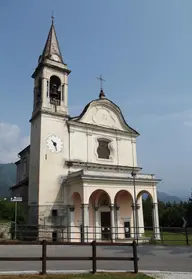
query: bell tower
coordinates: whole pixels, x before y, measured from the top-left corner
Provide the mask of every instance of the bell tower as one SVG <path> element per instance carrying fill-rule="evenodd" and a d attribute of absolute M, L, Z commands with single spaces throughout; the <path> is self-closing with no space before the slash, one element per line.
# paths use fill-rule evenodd
<path fill-rule="evenodd" d="M 64 164 L 69 155 L 68 142 L 68 129 L 67 125 L 68 113 L 68 76 L 71 72 L 65 64 L 60 50 L 59 43 L 57 38 L 53 20 L 50 29 L 43 51 L 38 60 L 38 64 L 32 76 L 34 80 L 34 90 L 33 107 L 31 120 L 30 151 L 28 198 L 28 205 L 29 207 L 28 216 L 30 224 L 40 224 L 44 218 L 50 214 L 50 210 L 49 206 L 55 205 L 63 203 L 64 194 L 61 184 L 61 176 L 66 175 L 68 171 Z"/>
<path fill-rule="evenodd" d="M 46 112 L 50 114 L 67 115 L 68 113 L 68 75 L 72 72 L 68 69 L 67 64 L 64 63 L 62 55 L 60 49 L 54 25 L 54 21 L 52 20 L 51 28 L 50 29 L 47 40 L 44 47 L 43 51 L 38 60 L 38 64 L 32 76 L 34 79 L 34 90 L 33 107 L 32 118 L 41 112 Z"/>

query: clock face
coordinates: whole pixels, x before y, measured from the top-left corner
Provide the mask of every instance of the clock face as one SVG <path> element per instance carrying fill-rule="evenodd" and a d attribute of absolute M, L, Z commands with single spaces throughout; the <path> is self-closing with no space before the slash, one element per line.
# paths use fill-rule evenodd
<path fill-rule="evenodd" d="M 50 151 L 53 152 L 58 153 L 62 151 L 63 147 L 63 143 L 61 139 L 60 137 L 59 139 L 59 137 L 55 135 L 52 135 L 48 137 L 46 143 L 47 146 Z"/>
<path fill-rule="evenodd" d="M 59 63 L 60 59 L 59 56 L 55 54 L 54 55 L 53 53 L 52 58 L 54 61 L 58 61 Z"/>

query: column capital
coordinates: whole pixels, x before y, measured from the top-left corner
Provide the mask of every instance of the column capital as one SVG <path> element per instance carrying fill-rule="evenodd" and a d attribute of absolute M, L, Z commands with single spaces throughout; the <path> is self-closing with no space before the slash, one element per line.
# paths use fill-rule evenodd
<path fill-rule="evenodd" d="M 70 212 L 74 212 L 75 208 L 75 206 L 69 206 L 69 208 Z"/>
<path fill-rule="evenodd" d="M 109 205 L 110 209 L 114 209 L 115 208 L 115 204 L 111 204 Z"/>
<path fill-rule="evenodd" d="M 134 203 L 130 206 L 134 209 L 138 209 L 137 210 L 141 207 L 140 206 L 138 203 Z"/>
<path fill-rule="evenodd" d="M 81 204 L 81 208 L 84 209 L 85 208 L 89 208 L 89 204 Z"/>
<path fill-rule="evenodd" d="M 115 205 L 116 210 L 119 210 L 120 208 L 120 206 L 116 204 Z"/>
<path fill-rule="evenodd" d="M 99 207 L 100 206 L 96 206 L 94 207 L 95 211 L 98 211 Z"/>
<path fill-rule="evenodd" d="M 154 209 L 157 205 L 158 207 L 158 202 L 153 202 L 152 205 L 152 209 Z"/>

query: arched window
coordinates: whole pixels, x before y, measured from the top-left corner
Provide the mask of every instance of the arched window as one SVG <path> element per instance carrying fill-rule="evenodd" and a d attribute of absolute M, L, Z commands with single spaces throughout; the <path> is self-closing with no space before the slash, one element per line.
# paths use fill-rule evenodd
<path fill-rule="evenodd" d="M 110 157 L 110 152 L 109 145 L 110 141 L 107 139 L 98 139 L 98 146 L 97 150 L 98 158 L 105 159 L 109 159 Z"/>
<path fill-rule="evenodd" d="M 52 75 L 54 76 L 51 76 L 50 81 L 49 92 L 50 90 L 50 101 L 51 103 L 56 105 L 60 105 L 61 97 L 61 83 L 60 79 L 56 76 Z"/>

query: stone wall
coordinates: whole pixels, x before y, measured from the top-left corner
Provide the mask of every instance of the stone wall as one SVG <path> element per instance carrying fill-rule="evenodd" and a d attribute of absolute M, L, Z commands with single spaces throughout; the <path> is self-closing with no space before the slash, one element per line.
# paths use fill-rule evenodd
<path fill-rule="evenodd" d="M 10 229 L 11 225 L 11 223 L 9 222 L 5 223 L 0 223 L 0 240 L 9 239 L 11 239 Z"/>

